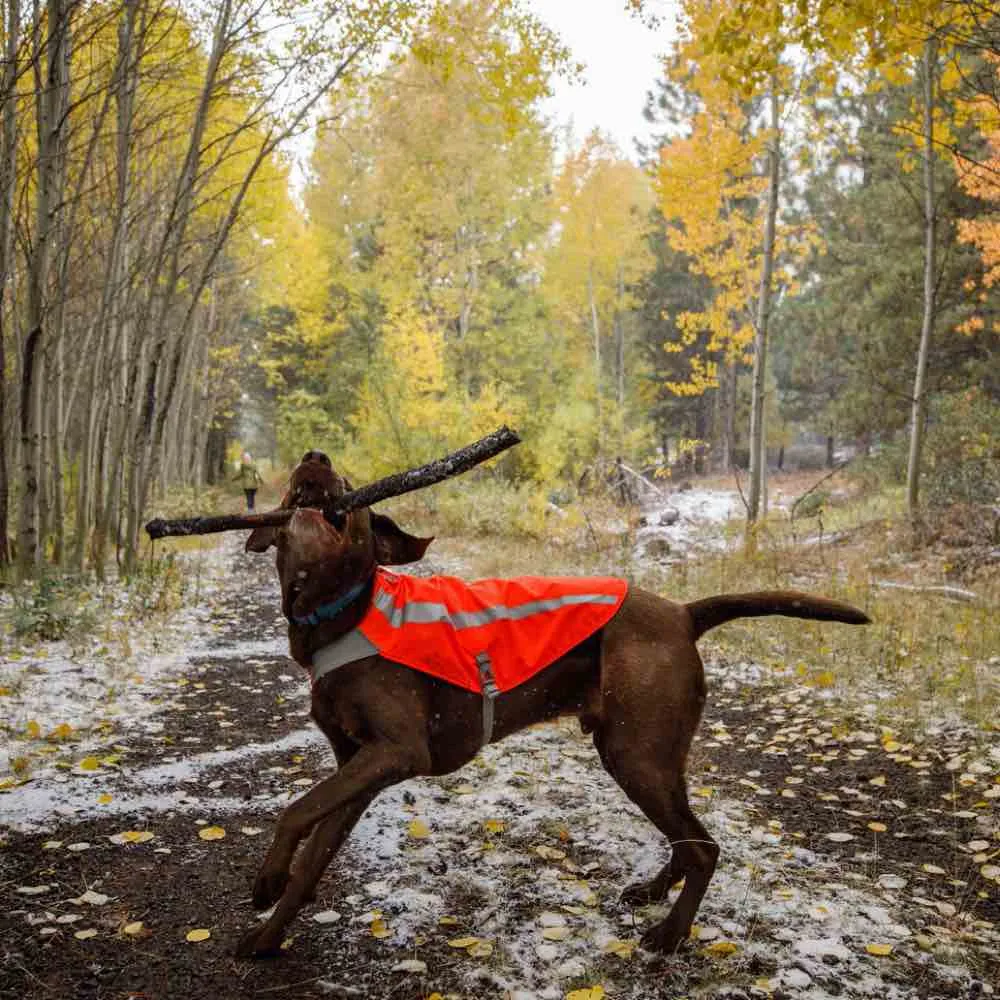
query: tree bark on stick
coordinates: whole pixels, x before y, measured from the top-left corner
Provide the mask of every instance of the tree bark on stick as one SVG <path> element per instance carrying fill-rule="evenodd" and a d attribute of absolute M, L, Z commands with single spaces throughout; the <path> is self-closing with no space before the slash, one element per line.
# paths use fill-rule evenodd
<path fill-rule="evenodd" d="M 370 506 L 380 501 L 426 487 L 463 473 L 519 443 L 521 438 L 515 432 L 504 426 L 480 440 L 440 459 L 416 468 L 389 476 L 337 498 L 323 511 L 327 517 Z M 291 519 L 295 509 L 279 509 L 257 515 L 226 515 L 169 520 L 155 519 L 146 524 L 146 530 L 151 540 L 168 536 L 182 536 L 281 525 Z"/>

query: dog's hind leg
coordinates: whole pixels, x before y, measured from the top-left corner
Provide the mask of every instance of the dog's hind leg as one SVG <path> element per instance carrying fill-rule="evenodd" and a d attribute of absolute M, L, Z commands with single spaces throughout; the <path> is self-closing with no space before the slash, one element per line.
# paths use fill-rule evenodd
<path fill-rule="evenodd" d="M 291 874 L 283 888 L 274 911 L 262 926 L 254 928 L 243 937 L 236 950 L 240 957 L 263 957 L 279 953 L 285 928 L 304 904 L 314 898 L 316 886 L 328 866 L 377 793 L 373 793 L 360 798 L 319 822 L 314 828 L 306 843 L 296 858 Z M 255 886 L 255 906 L 259 904 Z"/>
<path fill-rule="evenodd" d="M 691 692 L 689 704 L 674 704 L 670 719 L 664 724 L 663 713 L 647 696 L 627 699 L 631 704 L 618 703 L 593 736 L 604 766 L 626 794 L 671 842 L 671 861 L 649 882 L 628 888 L 622 899 L 639 905 L 664 898 L 672 886 L 684 879 L 684 888 L 667 917 L 645 933 L 642 944 L 654 951 L 672 952 L 685 940 L 715 868 L 719 849 L 689 807 L 683 773 L 687 754 L 699 718 L 702 699 L 699 692 Z M 628 726 L 618 723 L 619 712 L 631 722 Z"/>

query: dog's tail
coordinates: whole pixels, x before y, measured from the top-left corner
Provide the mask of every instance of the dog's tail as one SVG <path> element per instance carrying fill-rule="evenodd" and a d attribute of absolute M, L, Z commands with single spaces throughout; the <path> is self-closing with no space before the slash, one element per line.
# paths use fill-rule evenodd
<path fill-rule="evenodd" d="M 867 624 L 871 619 L 860 610 L 848 604 L 795 591 L 760 591 L 748 593 L 719 595 L 690 602 L 686 606 L 690 615 L 695 640 L 711 629 L 736 618 L 779 615 L 797 618 L 842 622 L 853 624 Z"/>

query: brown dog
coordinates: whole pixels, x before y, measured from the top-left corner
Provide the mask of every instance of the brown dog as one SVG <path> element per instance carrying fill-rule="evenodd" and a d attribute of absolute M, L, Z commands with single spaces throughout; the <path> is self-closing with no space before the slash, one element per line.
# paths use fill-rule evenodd
<path fill-rule="evenodd" d="M 622 898 L 631 904 L 660 900 L 683 878 L 684 886 L 670 913 L 644 935 L 644 946 L 671 953 L 685 940 L 716 865 L 719 849 L 688 806 L 684 774 L 686 758 L 706 696 L 703 666 L 694 642 L 706 631 L 736 617 L 778 615 L 862 624 L 870 619 L 852 606 L 791 591 L 724 595 L 679 605 L 633 587 L 609 624 L 530 680 L 495 699 L 492 739 L 498 740 L 531 724 L 572 713 L 591 734 L 605 769 L 673 845 L 669 862 L 650 882 L 629 887 Z M 312 716 L 332 744 L 339 768 L 284 811 L 253 889 L 253 904 L 261 910 L 277 904 L 269 918 L 244 936 L 237 949 L 242 957 L 276 954 L 288 923 L 313 896 L 318 880 L 363 812 L 382 789 L 416 775 L 447 775 L 470 761 L 481 748 L 485 703 L 481 696 L 372 654 L 326 673 L 312 688 Z M 368 609 L 375 565 L 405 564 L 420 559 L 431 541 L 406 534 L 390 519 L 365 508 L 327 522 L 317 508 L 350 489 L 321 452 L 308 452 L 293 474 L 290 491 L 281 505 L 301 508 L 285 527 L 256 529 L 247 541 L 247 551 L 262 552 L 274 544 L 292 656 L 308 670 L 314 653 L 354 629 Z M 294 623 L 320 606 L 357 591 L 333 617 L 314 625 Z M 292 869 L 297 849 L 307 836 L 307 840 Z"/>

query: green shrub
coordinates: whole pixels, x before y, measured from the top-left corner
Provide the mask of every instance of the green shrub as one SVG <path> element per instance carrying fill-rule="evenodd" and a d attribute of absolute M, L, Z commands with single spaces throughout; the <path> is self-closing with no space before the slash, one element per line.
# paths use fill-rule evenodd
<path fill-rule="evenodd" d="M 71 578 L 46 575 L 33 582 L 29 587 L 13 591 L 12 631 L 16 636 L 41 640 L 56 640 L 65 638 L 76 632 L 87 632 L 94 628 L 98 619 L 96 606 L 93 597 L 79 582 Z"/>

